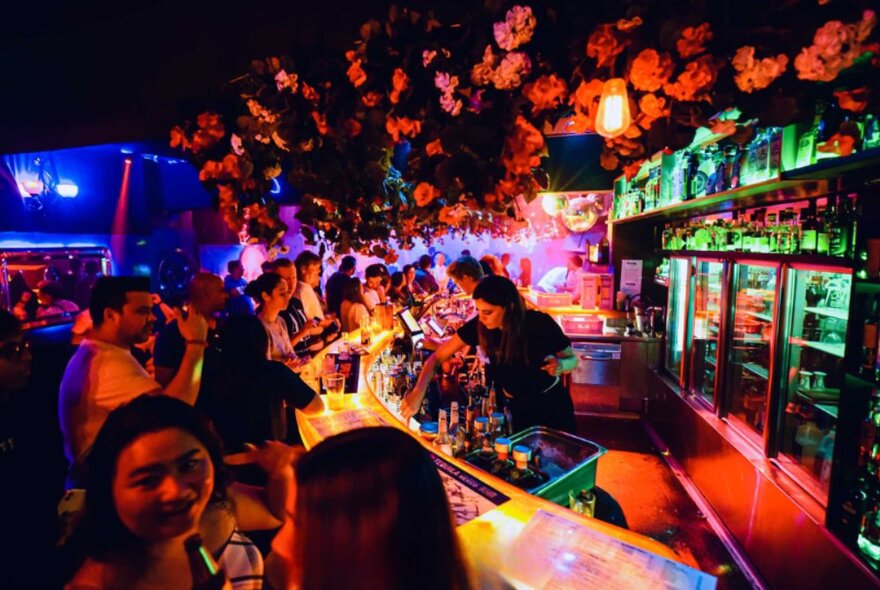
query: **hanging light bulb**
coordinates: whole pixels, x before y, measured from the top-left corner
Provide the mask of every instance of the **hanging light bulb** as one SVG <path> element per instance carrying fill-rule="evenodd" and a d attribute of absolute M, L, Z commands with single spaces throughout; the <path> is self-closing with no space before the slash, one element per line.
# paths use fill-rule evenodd
<path fill-rule="evenodd" d="M 598 134 L 607 138 L 617 137 L 626 131 L 631 123 L 631 117 L 625 80 L 621 78 L 612 78 L 604 83 L 596 118 L 595 127 Z"/>

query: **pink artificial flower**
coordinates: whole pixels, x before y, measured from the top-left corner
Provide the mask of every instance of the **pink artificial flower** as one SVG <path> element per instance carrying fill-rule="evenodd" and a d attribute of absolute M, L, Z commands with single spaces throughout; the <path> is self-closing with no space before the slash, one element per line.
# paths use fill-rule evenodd
<path fill-rule="evenodd" d="M 422 53 L 422 59 L 423 67 L 427 68 L 430 63 L 436 58 L 437 52 L 436 50 L 424 50 Z"/>
<path fill-rule="evenodd" d="M 521 85 L 524 77 L 527 76 L 531 68 L 531 63 L 528 56 L 522 52 L 510 52 L 504 57 L 496 70 L 492 73 L 492 83 L 499 90 L 516 88 Z"/>

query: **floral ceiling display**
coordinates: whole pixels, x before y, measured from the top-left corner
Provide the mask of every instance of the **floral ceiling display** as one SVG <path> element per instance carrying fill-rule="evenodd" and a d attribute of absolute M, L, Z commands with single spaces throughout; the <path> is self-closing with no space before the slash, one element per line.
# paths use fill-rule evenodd
<path fill-rule="evenodd" d="M 340 252 L 352 249 L 393 259 L 390 238 L 406 249 L 418 238 L 429 241 L 457 232 L 513 236 L 528 227 L 517 206 L 518 198 L 533 199 L 549 182 L 540 162 L 546 152 L 543 132 L 565 117 L 571 133 L 595 133 L 603 90 L 610 79 L 622 79 L 617 108 L 629 106 L 629 123 L 612 134 L 600 126 L 606 138 L 601 165 L 632 174 L 651 153 L 687 146 L 701 125 L 747 142 L 756 123 L 775 126 L 812 119 L 814 101 L 823 96 L 849 111 L 877 110 L 878 44 L 870 2 L 822 0 L 686 2 L 608 2 L 599 7 L 583 2 L 504 3 L 489 0 L 465 9 L 454 5 L 428 10 L 394 7 L 383 17 L 364 23 L 342 56 L 321 48 L 291 48 L 290 56 L 256 59 L 248 72 L 228 83 L 209 104 L 172 129 L 172 145 L 184 149 L 217 200 L 217 207 L 229 225 L 246 239 L 276 244 L 286 230 L 270 193 L 273 180 L 283 174 L 303 196 L 298 216 L 309 243 L 324 242 Z M 738 120 L 726 115 L 736 109 Z"/>

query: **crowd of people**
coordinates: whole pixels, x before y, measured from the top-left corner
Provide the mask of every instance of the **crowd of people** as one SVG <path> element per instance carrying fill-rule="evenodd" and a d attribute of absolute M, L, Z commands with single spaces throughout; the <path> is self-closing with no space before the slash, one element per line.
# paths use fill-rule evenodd
<path fill-rule="evenodd" d="M 184 540 L 197 533 L 236 589 L 261 588 L 267 579 L 273 588 L 314 587 L 407 587 L 468 588 L 474 584 L 459 549 L 440 479 L 423 448 L 397 429 L 368 429 L 328 439 L 304 456 L 293 409 L 312 414 L 324 411 L 322 399 L 297 374 L 306 361 L 345 331 L 353 331 L 381 304 L 415 305 L 431 294 L 456 288 L 480 301 L 505 306 L 511 294 L 519 295 L 502 258 L 465 256 L 448 263 L 440 252 L 397 270 L 378 263 L 367 266 L 359 279 L 356 259 L 347 255 L 322 286 L 323 260 L 307 250 L 292 260 L 283 257 L 263 266 L 263 274 L 247 282 L 240 261 L 230 261 L 226 278 L 202 271 L 189 281 L 186 304 L 172 309 L 151 292 L 149 278 L 124 276 L 97 276 L 73 330 L 72 349 L 57 385 L 57 435 L 26 427 L 47 410 L 34 408 L 32 358 L 19 313 L 0 312 L 0 464 L 9 482 L 0 503 L 18 513 L 34 536 L 58 561 L 59 567 L 43 572 L 4 571 L 1 587 L 134 588 L 190 588 Z M 60 455 L 63 449 L 64 481 L 40 483 L 40 493 L 27 493 L 34 460 Z M 67 309 L 64 294 L 49 284 L 38 289 L 39 304 Z M 454 343 L 487 344 L 484 333 L 473 326 Z M 411 521 L 430 519 L 431 539 L 415 538 Z M 487 273 L 504 282 L 502 299 L 484 277 Z M 403 561 L 388 547 L 417 546 Z M 529 317 L 524 333 L 529 338 L 541 328 Z M 519 308 L 507 314 L 508 324 L 525 312 Z M 547 350 L 552 353 L 565 343 L 554 341 Z M 61 550 L 45 542 L 57 537 Z M 417 481 L 422 491 L 407 489 Z M 520 275 L 529 279 L 526 263 Z M 507 360 L 518 361 L 514 350 Z"/>

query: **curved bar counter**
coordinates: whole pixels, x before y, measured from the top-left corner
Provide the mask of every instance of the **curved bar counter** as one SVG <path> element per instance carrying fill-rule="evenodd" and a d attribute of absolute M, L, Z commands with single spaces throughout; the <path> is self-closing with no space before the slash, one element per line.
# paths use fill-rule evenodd
<path fill-rule="evenodd" d="M 491 568 L 498 567 L 520 533 L 539 510 L 588 528 L 596 535 L 597 542 L 607 544 L 610 552 L 622 542 L 673 562 L 678 562 L 676 555 L 670 548 L 652 539 L 602 521 L 582 516 L 558 505 L 528 493 L 459 459 L 443 455 L 443 459 L 462 472 L 506 496 L 510 500 L 457 527 L 463 547 L 473 563 L 486 565 Z M 381 352 L 393 342 L 394 332 L 384 331 L 375 336 L 361 359 L 358 393 L 346 393 L 342 410 L 329 410 L 326 399 L 324 413 L 307 415 L 297 410 L 297 421 L 305 446 L 310 448 L 331 434 L 355 427 L 342 414 L 352 415 L 354 409 L 367 409 L 373 412 L 362 412 L 410 433 L 432 452 L 436 452 L 432 445 L 402 423 L 401 417 L 390 409 L 373 391 L 368 381 L 369 368 Z M 627 576 L 627 587 L 637 588 L 674 587 L 657 585 L 658 571 L 652 567 L 652 571 L 628 571 Z M 315 356 L 306 368 L 304 378 L 308 381 L 315 381 L 320 372 L 324 356 L 337 350 L 338 341 Z M 555 566 L 546 560 L 536 565 L 547 570 Z M 519 583 L 508 579 L 518 587 L 528 587 Z M 709 587 L 696 584 L 688 587 Z M 581 584 L 572 587 L 591 587 Z"/>

